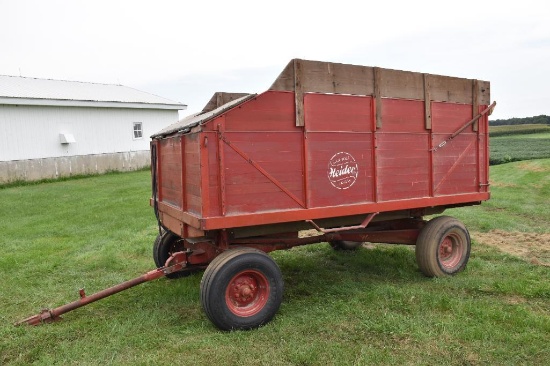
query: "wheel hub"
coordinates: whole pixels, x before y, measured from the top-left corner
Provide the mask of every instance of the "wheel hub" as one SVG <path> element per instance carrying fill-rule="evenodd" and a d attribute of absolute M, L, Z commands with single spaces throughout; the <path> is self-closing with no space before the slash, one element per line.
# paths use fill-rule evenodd
<path fill-rule="evenodd" d="M 266 305 L 269 295 L 269 284 L 266 277 L 260 272 L 253 270 L 247 270 L 235 275 L 229 283 L 226 292 L 226 302 L 230 310 L 235 314 L 241 316 L 251 316 L 259 312 Z"/>
<path fill-rule="evenodd" d="M 241 305 L 245 305 L 254 299 L 256 295 L 256 291 L 257 287 L 254 283 L 254 279 L 248 276 L 241 276 L 234 281 L 233 291 L 232 298 Z"/>
<path fill-rule="evenodd" d="M 462 244 L 458 237 L 457 239 L 451 235 L 447 235 L 440 244 L 439 249 L 439 258 L 442 265 L 447 268 L 453 268 L 461 261 Z"/>

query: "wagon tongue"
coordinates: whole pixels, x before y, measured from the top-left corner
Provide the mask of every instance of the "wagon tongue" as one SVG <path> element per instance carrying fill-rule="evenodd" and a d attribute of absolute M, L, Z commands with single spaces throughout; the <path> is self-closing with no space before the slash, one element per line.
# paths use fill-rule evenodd
<path fill-rule="evenodd" d="M 38 314 L 34 315 L 22 320 L 15 323 L 14 325 L 17 326 L 24 324 L 34 325 L 38 325 L 42 323 L 47 323 L 63 319 L 59 316 L 56 316 L 52 311 L 51 309 L 44 309 Z"/>
<path fill-rule="evenodd" d="M 173 254 L 167 261 L 167 265 L 163 267 L 152 270 L 138 277 L 103 290 L 89 296 L 85 294 L 84 289 L 79 289 L 80 299 L 53 309 L 44 309 L 39 313 L 17 322 L 13 325 L 17 326 L 23 324 L 36 325 L 44 323 L 48 323 L 62 319 L 61 315 L 68 312 L 96 301 L 112 295 L 143 283 L 154 280 L 169 274 L 180 271 L 193 270 L 187 266 L 188 251 L 181 251 Z"/>

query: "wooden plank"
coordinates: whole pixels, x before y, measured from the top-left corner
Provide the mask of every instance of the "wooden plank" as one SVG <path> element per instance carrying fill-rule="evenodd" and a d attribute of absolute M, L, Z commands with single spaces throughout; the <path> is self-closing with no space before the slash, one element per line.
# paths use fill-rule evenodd
<path fill-rule="evenodd" d="M 423 100 L 424 98 L 424 87 L 423 74 L 413 72 L 396 70 L 384 69 L 380 68 L 381 76 L 381 81 L 380 90 L 382 98 L 397 98 Z"/>
<path fill-rule="evenodd" d="M 381 76 L 380 69 L 376 66 L 373 70 L 374 95 L 375 100 L 376 122 L 376 128 L 382 128 L 382 112 L 381 93 L 380 88 L 381 80 Z"/>
<path fill-rule="evenodd" d="M 324 62 L 294 59 L 290 62 L 269 89 L 271 90 L 284 91 L 295 91 L 296 87 L 295 78 L 296 64 L 300 65 L 301 80 L 303 92 L 333 93 L 341 94 L 364 95 L 372 95 L 374 91 L 372 67 Z M 289 82 L 292 76 L 292 83 Z"/>
<path fill-rule="evenodd" d="M 217 145 L 218 152 L 219 186 L 219 198 L 221 206 L 221 215 L 225 217 L 226 211 L 226 193 L 225 170 L 225 162 L 224 145 L 221 140 L 221 136 L 223 135 L 224 129 L 224 124 L 220 122 L 217 126 L 219 137 L 216 141 Z"/>
<path fill-rule="evenodd" d="M 304 95 L 304 109 L 307 132 L 320 131 L 372 132 L 372 105 L 372 98 L 364 96 L 357 96 L 330 94 L 317 94 L 310 93 Z"/>
<path fill-rule="evenodd" d="M 490 82 L 486 81 L 478 80 L 478 91 L 479 105 L 487 105 L 487 106 L 491 104 L 490 91 Z"/>
<path fill-rule="evenodd" d="M 428 159 L 429 155 L 428 146 L 428 140 L 426 137 L 429 133 L 392 132 L 388 133 L 377 132 L 377 164 L 378 196 L 379 201 L 402 200 L 424 197 L 429 196 L 429 172 Z"/>
<path fill-rule="evenodd" d="M 287 65 L 268 90 L 281 91 L 294 91 L 295 86 L 294 71 L 294 65 L 295 59 L 292 59 Z"/>
<path fill-rule="evenodd" d="M 431 99 L 435 101 L 458 103 L 471 104 L 472 100 L 472 88 L 471 79 L 468 79 L 435 75 L 429 75 L 430 79 L 430 83 Z"/>
<path fill-rule="evenodd" d="M 472 112 L 472 118 L 476 117 L 479 112 L 479 97 L 478 93 L 479 91 L 479 85 L 478 80 L 474 79 L 473 81 L 472 79 L 472 107 L 473 105 Z M 477 132 L 479 128 L 479 123 L 477 120 L 473 125 L 473 131 Z"/>
<path fill-rule="evenodd" d="M 220 92 L 216 92 L 211 98 L 201 112 L 201 113 L 205 113 L 213 110 L 231 101 L 238 99 L 250 94 L 248 93 L 236 93 Z"/>
<path fill-rule="evenodd" d="M 430 130 L 432 129 L 431 110 L 431 101 L 430 86 L 430 82 L 428 74 L 423 74 L 423 84 L 424 92 L 425 124 L 425 129 Z"/>
<path fill-rule="evenodd" d="M 295 59 L 294 62 L 294 74 L 295 96 L 295 100 L 296 126 L 300 127 L 305 125 L 304 112 L 304 100 L 303 96 L 304 92 L 302 86 L 302 69 L 301 60 Z"/>
<path fill-rule="evenodd" d="M 362 95 L 375 95 L 374 74 L 373 67 L 335 63 L 294 59 L 290 62 L 272 85 L 270 90 L 287 91 L 296 91 L 296 68 L 299 64 L 300 92 L 305 93 L 311 92 Z M 378 68 L 381 75 L 380 91 L 381 97 L 425 100 L 424 89 L 424 74 L 415 72 Z M 431 100 L 458 103 L 471 103 L 472 99 L 471 79 L 453 77 L 437 75 L 429 75 Z M 488 82 L 479 82 L 479 93 L 480 105 L 490 105 L 490 86 Z"/>
<path fill-rule="evenodd" d="M 424 121 L 424 107 L 425 105 L 423 101 L 387 98 L 381 100 L 382 108 L 381 116 L 384 122 L 384 126 L 380 132 L 394 132 L 417 133 L 426 133 Z"/>
<path fill-rule="evenodd" d="M 295 130 L 296 121 L 295 106 L 295 95 L 291 92 L 268 91 L 259 95 L 255 98 L 237 108 L 233 109 L 225 115 L 225 131 L 246 131 L 250 130 L 259 131 L 290 131 Z"/>
<path fill-rule="evenodd" d="M 372 69 L 371 67 L 333 63 L 318 62 L 301 60 L 303 89 L 304 92 L 332 93 L 341 94 L 364 95 L 372 95 L 374 92 L 374 83 Z"/>

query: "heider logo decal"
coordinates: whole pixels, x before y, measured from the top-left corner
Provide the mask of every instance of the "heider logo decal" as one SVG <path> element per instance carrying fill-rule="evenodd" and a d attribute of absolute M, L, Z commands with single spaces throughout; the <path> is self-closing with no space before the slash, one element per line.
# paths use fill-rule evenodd
<path fill-rule="evenodd" d="M 328 172 L 327 172 L 330 183 L 337 189 L 348 189 L 354 184 L 358 176 L 358 165 L 351 154 L 344 152 L 337 152 L 330 160 L 328 166 Z"/>

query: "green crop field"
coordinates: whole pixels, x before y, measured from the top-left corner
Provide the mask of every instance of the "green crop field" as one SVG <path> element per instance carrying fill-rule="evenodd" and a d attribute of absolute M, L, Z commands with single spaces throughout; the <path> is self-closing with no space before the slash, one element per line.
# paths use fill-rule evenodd
<path fill-rule="evenodd" d="M 490 128 L 490 164 L 494 165 L 516 161 L 550 158 L 550 126 L 544 125 L 512 125 L 510 126 L 496 126 Z"/>
<path fill-rule="evenodd" d="M 167 364 L 200 365 L 361 365 L 374 364 L 515 365 L 519 364 L 542 365 L 550 359 L 550 179 L 550 159 L 498 165 L 491 168 L 492 200 L 480 206 L 449 210 L 450 214 L 460 217 L 470 229 L 474 240 L 470 262 L 465 271 L 452 278 L 428 279 L 417 269 L 413 248 L 404 246 L 370 245 L 351 253 L 333 251 L 327 243 L 271 253 L 283 272 L 285 290 L 283 303 L 275 319 L 265 326 L 253 331 L 221 332 L 210 323 L 201 309 L 199 298 L 200 273 L 178 280 L 159 279 L 64 315 L 64 321 L 34 327 L 28 326 L 14 327 L 11 323 L 38 312 L 42 307 L 53 307 L 78 299 L 78 289 L 84 286 L 89 294 L 146 272 L 153 267 L 151 251 L 157 228 L 152 210 L 148 205 L 150 177 L 147 171 L 102 176 L 0 189 L 1 274 L 0 291 L 0 365 L 147 365 Z"/>
<path fill-rule="evenodd" d="M 490 126 L 489 130 L 491 137 L 515 135 L 535 134 L 542 133 L 550 133 L 550 126 L 541 124 L 527 124 L 523 125 L 517 125 L 495 126 Z"/>

